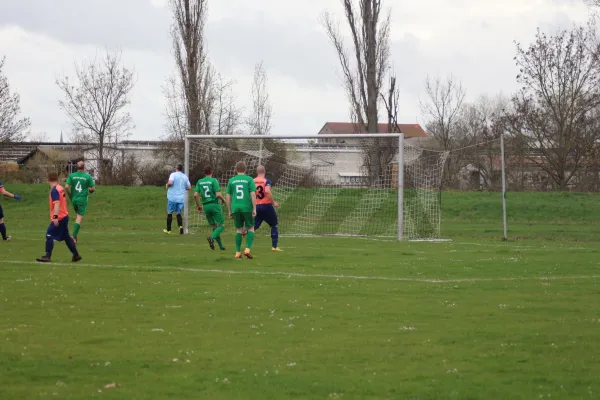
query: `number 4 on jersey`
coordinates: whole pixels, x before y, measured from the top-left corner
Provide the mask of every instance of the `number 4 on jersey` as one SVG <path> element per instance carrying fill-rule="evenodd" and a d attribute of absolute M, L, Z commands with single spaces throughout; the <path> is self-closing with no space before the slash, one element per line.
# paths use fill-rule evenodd
<path fill-rule="evenodd" d="M 76 189 L 80 194 L 82 191 L 81 183 L 82 182 L 78 181 L 75 187 L 75 191 Z"/>

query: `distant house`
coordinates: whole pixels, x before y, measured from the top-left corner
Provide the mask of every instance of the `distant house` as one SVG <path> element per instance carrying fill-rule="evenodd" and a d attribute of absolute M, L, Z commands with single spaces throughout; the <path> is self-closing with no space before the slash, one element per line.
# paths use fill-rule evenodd
<path fill-rule="evenodd" d="M 405 139 L 420 138 L 426 139 L 429 136 L 419 124 L 399 124 L 392 127 L 391 132 L 387 123 L 378 124 L 378 133 L 404 133 Z M 366 133 L 366 131 L 360 124 L 349 122 L 326 122 L 318 133 L 319 134 L 355 134 Z M 354 145 L 358 144 L 358 140 L 346 139 L 341 138 L 339 139 L 319 139 L 319 143 L 336 144 L 341 144 Z"/>

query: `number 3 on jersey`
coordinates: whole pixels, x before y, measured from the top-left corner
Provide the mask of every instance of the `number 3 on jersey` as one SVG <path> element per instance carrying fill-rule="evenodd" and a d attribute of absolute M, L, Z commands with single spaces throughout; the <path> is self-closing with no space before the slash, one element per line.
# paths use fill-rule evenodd
<path fill-rule="evenodd" d="M 75 187 L 75 191 L 76 189 L 80 194 L 82 191 L 81 183 L 82 182 L 78 181 Z"/>
<path fill-rule="evenodd" d="M 236 199 L 242 199 L 244 198 L 243 185 L 236 185 Z"/>
<path fill-rule="evenodd" d="M 264 199 L 265 196 L 264 189 L 262 185 L 258 185 L 256 188 L 256 195 L 257 199 L 261 200 Z"/>

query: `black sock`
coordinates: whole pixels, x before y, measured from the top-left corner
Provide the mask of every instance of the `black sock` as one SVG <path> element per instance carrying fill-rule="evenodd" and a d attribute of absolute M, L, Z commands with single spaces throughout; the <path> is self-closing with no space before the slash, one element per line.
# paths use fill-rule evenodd
<path fill-rule="evenodd" d="M 6 228 L 4 223 L 1 223 L 0 226 L 0 233 L 2 237 L 2 240 L 6 240 L 7 239 L 7 235 Z"/>
<path fill-rule="evenodd" d="M 77 256 L 79 255 L 74 241 L 70 235 L 65 239 L 65 242 L 67 246 L 73 255 L 73 256 Z"/>
<path fill-rule="evenodd" d="M 168 214 L 167 219 L 167 231 L 171 232 L 172 220 L 172 214 Z"/>
<path fill-rule="evenodd" d="M 182 228 L 183 227 L 183 223 L 181 214 L 178 214 L 176 215 L 179 228 Z"/>
<path fill-rule="evenodd" d="M 47 258 L 51 258 L 52 253 L 54 245 L 54 240 L 51 238 L 47 237 L 46 242 L 46 254 L 45 254 Z"/>

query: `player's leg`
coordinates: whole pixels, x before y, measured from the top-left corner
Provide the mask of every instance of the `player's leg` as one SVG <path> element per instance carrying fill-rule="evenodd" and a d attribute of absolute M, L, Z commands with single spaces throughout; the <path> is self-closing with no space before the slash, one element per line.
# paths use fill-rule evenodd
<path fill-rule="evenodd" d="M 11 239 L 11 237 L 7 235 L 7 232 L 6 227 L 4 223 L 4 216 L 3 211 L 1 205 L 0 207 L 0 234 L 2 238 L 3 241 L 10 241 Z"/>
<path fill-rule="evenodd" d="M 221 206 L 217 204 L 211 204 L 205 206 L 205 211 L 209 224 L 213 226 L 213 231 L 209 238 L 209 245 L 212 240 L 217 242 L 221 250 L 225 250 L 221 240 L 220 236 L 224 229 L 224 217 L 222 211 Z M 212 248 L 214 247 L 214 241 L 213 243 Z"/>
<path fill-rule="evenodd" d="M 255 234 L 254 229 L 255 222 L 251 212 L 244 212 L 243 215 L 245 225 L 248 230 L 246 236 L 246 248 L 244 254 L 247 258 L 252 259 L 251 250 L 253 243 Z"/>
<path fill-rule="evenodd" d="M 68 216 L 59 222 L 59 229 L 61 237 L 59 241 L 64 241 L 66 245 L 72 254 L 72 262 L 79 262 L 82 258 L 77 251 L 76 244 L 72 237 L 69 233 L 68 224 L 69 218 Z"/>
<path fill-rule="evenodd" d="M 183 221 L 181 213 L 183 211 L 184 203 L 177 203 L 176 210 L 176 216 L 180 234 L 184 234 L 183 223 Z"/>
<path fill-rule="evenodd" d="M 77 214 L 72 236 L 75 242 L 77 242 L 78 233 L 79 233 L 83 219 L 87 211 L 87 202 L 80 201 L 74 202 L 73 203 L 76 214 Z"/>
<path fill-rule="evenodd" d="M 57 229 L 52 222 L 51 222 L 47 230 L 46 234 L 45 255 L 41 257 L 36 259 L 36 261 L 46 263 L 51 262 L 51 258 L 54 246 L 54 241 L 56 237 Z"/>
<path fill-rule="evenodd" d="M 269 225 L 271 229 L 272 251 L 281 251 L 278 246 L 278 219 L 277 214 L 274 207 L 271 205 L 267 211 L 267 217 L 266 221 Z"/>
<path fill-rule="evenodd" d="M 244 217 L 242 212 L 237 211 L 233 213 L 234 225 L 236 229 L 235 240 L 235 245 L 236 251 L 235 258 L 241 258 L 241 249 L 243 238 Z"/>
<path fill-rule="evenodd" d="M 214 245 L 216 237 L 214 234 L 216 226 L 217 226 L 214 217 L 214 209 L 210 206 L 213 206 L 211 204 L 208 204 L 204 205 L 204 213 L 209 226 L 210 224 L 213 228 L 212 234 L 207 237 L 208 244 L 209 242 L 209 247 L 213 250 L 215 249 L 215 245 Z"/>
<path fill-rule="evenodd" d="M 164 232 L 168 234 L 171 234 L 172 220 L 172 215 L 174 211 L 175 213 L 176 207 L 176 203 L 169 201 L 168 200 L 167 211 L 167 223 L 166 221 L 167 226 Z"/>

